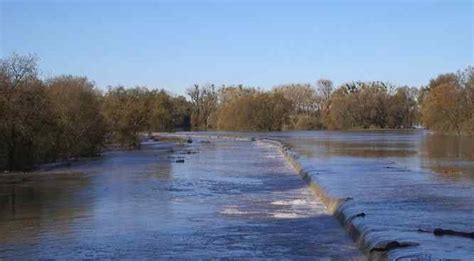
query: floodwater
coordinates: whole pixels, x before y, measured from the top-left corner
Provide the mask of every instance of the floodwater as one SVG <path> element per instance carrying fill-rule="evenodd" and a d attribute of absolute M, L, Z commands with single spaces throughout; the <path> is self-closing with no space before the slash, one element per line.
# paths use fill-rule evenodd
<path fill-rule="evenodd" d="M 31 177 L 19 184 L 0 185 L 0 259 L 10 260 L 49 259 L 132 259 L 180 258 L 191 259 L 232 257 L 237 258 L 299 258 L 364 259 L 361 253 L 336 220 L 325 212 L 325 208 L 288 164 L 275 147 L 258 142 L 226 141 L 213 141 L 178 146 L 162 143 L 146 143 L 141 151 L 108 152 L 98 159 L 79 162 L 68 168 L 57 169 L 49 173 Z"/>
<path fill-rule="evenodd" d="M 269 135 L 279 139 L 288 145 L 300 156 L 299 161 L 310 174 L 313 180 L 322 186 L 333 198 L 353 198 L 345 208 L 345 212 L 354 214 L 364 212 L 365 216 L 352 220 L 362 231 L 370 247 L 376 247 L 381 243 L 394 240 L 418 245 L 395 249 L 389 252 L 389 259 L 413 258 L 430 260 L 451 259 L 474 260 L 474 241 L 472 237 L 474 230 L 474 138 L 432 134 L 426 131 L 412 131 L 334 132 L 301 132 L 273 133 Z M 449 229 L 454 231 L 471 233 L 470 237 L 454 236 L 450 235 L 436 236 L 432 233 L 436 229 Z"/>

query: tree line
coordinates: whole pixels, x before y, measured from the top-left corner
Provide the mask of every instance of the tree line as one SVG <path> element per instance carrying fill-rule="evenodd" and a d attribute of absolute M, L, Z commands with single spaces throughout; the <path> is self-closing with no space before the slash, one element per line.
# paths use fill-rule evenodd
<path fill-rule="evenodd" d="M 404 129 L 422 126 L 437 131 L 470 135 L 474 134 L 474 121 L 473 117 L 474 107 L 474 67 L 469 67 L 462 72 L 442 74 L 431 80 L 428 86 L 420 88 L 405 86 L 395 86 L 389 83 L 377 81 L 367 82 L 348 82 L 336 88 L 330 80 L 322 79 L 315 84 L 290 84 L 278 86 L 268 91 L 242 86 L 222 86 L 217 88 L 213 85 L 201 87 L 196 85 L 187 91 L 192 103 L 191 121 L 193 129 L 208 130 L 206 129 L 258 131 L 303 130 L 327 129 L 332 130 L 372 129 Z"/>
<path fill-rule="evenodd" d="M 123 86 L 110 87 L 103 92 L 88 78 L 65 75 L 42 80 L 39 76 L 35 57 L 14 54 L 0 61 L 0 169 L 11 170 L 30 169 L 40 163 L 57 161 L 98 155 L 106 144 L 117 144 L 125 148 L 140 148 L 140 134 L 155 131 L 197 130 L 277 131 L 286 130 L 309 130 L 326 129 L 333 130 L 383 128 L 411 128 L 422 125 L 435 131 L 452 132 L 460 134 L 474 134 L 473 112 L 474 108 L 474 70 L 471 66 L 460 72 L 439 75 L 422 88 L 398 86 L 383 82 L 349 82 L 336 88 L 330 80 L 322 79 L 313 84 L 286 84 L 267 90 L 239 85 L 225 86 L 207 85 L 203 86 L 195 85 L 186 91 L 187 97 L 171 95 L 165 91 L 138 87 L 130 88 Z"/>
<path fill-rule="evenodd" d="M 84 77 L 64 75 L 42 80 L 38 76 L 38 70 L 35 56 L 20 56 L 15 54 L 0 61 L 0 170 L 28 170 L 40 163 L 61 161 L 82 157 L 97 156 L 107 143 L 118 144 L 125 148 L 140 148 L 140 133 L 150 131 L 170 131 L 190 128 L 191 104 L 182 96 L 175 97 L 162 90 L 151 90 L 143 87 L 127 88 L 121 86 L 111 87 L 105 92 L 100 91 L 93 82 Z"/>

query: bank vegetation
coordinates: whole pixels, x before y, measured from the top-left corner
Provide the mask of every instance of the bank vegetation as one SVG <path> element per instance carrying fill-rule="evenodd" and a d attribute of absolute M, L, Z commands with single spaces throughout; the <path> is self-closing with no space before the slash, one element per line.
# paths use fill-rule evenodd
<path fill-rule="evenodd" d="M 90 80 L 85 77 L 65 75 L 44 79 L 39 78 L 37 63 L 35 56 L 22 56 L 14 54 L 0 61 L 0 170 L 29 170 L 42 163 L 62 161 L 98 155 L 107 144 L 116 144 L 128 149 L 140 148 L 140 134 L 156 131 L 197 130 L 273 131 L 290 130 L 327 130 L 406 128 L 424 126 L 432 130 L 467 135 L 474 134 L 474 69 L 470 67 L 457 73 L 442 74 L 431 80 L 428 85 L 420 88 L 393 85 L 385 82 L 351 82 L 335 87 L 330 80 L 322 79 L 313 84 L 285 84 L 267 90 L 239 85 L 195 85 L 186 90 L 187 97 L 172 95 L 166 91 L 139 87 L 114 86 L 102 91 Z"/>

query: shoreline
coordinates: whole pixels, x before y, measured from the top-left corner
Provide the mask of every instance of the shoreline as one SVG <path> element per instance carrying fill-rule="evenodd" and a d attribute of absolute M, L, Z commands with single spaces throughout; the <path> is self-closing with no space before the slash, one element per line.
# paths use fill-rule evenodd
<path fill-rule="evenodd" d="M 116 152 L 125 152 L 130 150 L 125 149 L 115 145 L 111 145 L 113 146 L 108 146 L 103 150 L 96 156 L 75 158 L 71 159 L 41 164 L 34 169 L 21 171 L 22 170 L 8 171 L 4 171 L 0 172 L 0 185 L 12 185 L 21 184 L 29 181 L 33 181 L 37 179 L 42 179 L 53 176 L 60 175 L 63 177 L 80 175 L 84 174 L 82 172 L 72 171 L 68 169 L 76 164 L 97 160 L 100 160 L 106 154 Z M 174 145 L 179 143 L 178 139 L 170 139 L 159 141 L 164 144 L 170 144 Z"/>

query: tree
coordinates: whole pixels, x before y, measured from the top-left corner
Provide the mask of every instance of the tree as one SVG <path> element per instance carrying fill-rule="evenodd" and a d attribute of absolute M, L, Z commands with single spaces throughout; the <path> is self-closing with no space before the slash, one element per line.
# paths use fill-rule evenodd
<path fill-rule="evenodd" d="M 56 123 L 56 128 L 52 130 L 55 134 L 55 150 L 60 157 L 66 159 L 74 157 L 94 156 L 98 154 L 103 143 L 106 132 L 105 121 L 101 113 L 101 95 L 92 82 L 88 81 L 86 77 L 74 77 L 69 75 L 67 76 L 60 76 L 47 80 L 47 92 L 54 112 Z"/>
<path fill-rule="evenodd" d="M 280 94 L 290 103 L 289 120 L 290 123 L 288 127 L 290 129 L 319 129 L 322 127 L 321 122 L 321 97 L 317 95 L 316 90 L 309 84 L 292 84 L 288 85 L 279 86 L 273 89 L 275 93 Z"/>
<path fill-rule="evenodd" d="M 282 130 L 287 123 L 291 109 L 291 102 L 286 99 L 281 93 L 271 92 L 273 93 L 263 92 L 259 92 L 253 89 L 243 89 L 240 91 L 235 93 L 235 95 L 231 97 L 227 96 L 227 102 L 222 104 L 218 116 L 218 128 L 222 130 L 236 130 L 259 131 L 271 131 Z"/>
<path fill-rule="evenodd" d="M 172 97 L 163 90 L 150 90 L 143 87 L 139 87 L 128 89 L 122 86 L 110 88 L 103 98 L 103 113 L 107 121 L 112 138 L 111 140 L 129 148 L 140 148 L 140 134 L 145 132 L 160 131 L 174 131 L 177 126 L 189 128 L 190 108 L 189 103 L 182 97 Z"/>
<path fill-rule="evenodd" d="M 463 132 L 471 132 L 473 117 L 472 79 L 473 71 L 471 66 L 463 72 L 444 74 L 440 75 L 436 78 L 431 80 L 427 89 L 425 90 L 421 106 L 422 121 L 425 126 L 436 131 L 453 132 L 460 134 Z"/>
<path fill-rule="evenodd" d="M 9 170 L 20 169 L 31 169 L 36 164 L 41 161 L 46 160 L 51 153 L 51 145 L 52 136 L 50 131 L 54 128 L 54 121 L 50 106 L 43 83 L 38 79 L 37 74 L 36 58 L 32 56 L 21 56 L 14 54 L 12 56 L 0 61 L 0 106 L 2 109 L 0 112 L 0 168 Z"/>
<path fill-rule="evenodd" d="M 127 89 L 123 86 L 119 86 L 114 88 L 110 88 L 104 97 L 104 105 L 103 112 L 112 132 L 113 139 L 123 146 L 130 148 L 140 148 L 140 132 L 146 131 L 148 130 L 150 115 L 150 99 L 147 99 L 147 89 L 138 87 L 131 89 Z"/>
<path fill-rule="evenodd" d="M 327 116 L 325 117 L 324 124 L 330 129 L 374 128 L 386 128 L 389 124 L 389 107 L 394 87 L 390 84 L 374 81 L 376 82 L 353 82 L 347 83 L 338 88 L 331 96 L 328 102 L 329 103 Z"/>
<path fill-rule="evenodd" d="M 192 105 L 192 109 L 191 122 L 193 128 L 200 128 L 201 124 L 201 117 L 202 119 L 201 113 L 202 115 L 201 109 L 202 105 L 201 99 L 202 101 L 201 94 L 201 90 L 199 86 L 200 85 L 195 84 L 192 88 L 188 88 L 186 92 L 189 97 L 190 97 Z"/>
<path fill-rule="evenodd" d="M 201 87 L 197 84 L 187 90 L 187 93 L 191 100 L 192 106 L 192 111 L 191 120 L 193 128 L 200 129 L 207 129 L 213 127 L 211 123 L 211 119 L 213 115 L 217 108 L 218 94 L 216 90 L 214 85 L 210 85 L 203 87 Z"/>
<path fill-rule="evenodd" d="M 334 89 L 332 81 L 327 79 L 320 79 L 317 83 L 317 89 L 319 94 L 321 106 L 321 119 L 322 125 L 328 127 L 326 126 L 331 125 L 330 120 L 331 97 L 333 93 Z"/>
<path fill-rule="evenodd" d="M 152 91 L 148 92 L 148 99 L 150 99 L 149 124 L 149 131 L 170 131 L 175 129 L 173 118 L 173 102 L 170 96 L 163 90 L 159 91 Z"/>
<path fill-rule="evenodd" d="M 356 116 L 353 107 L 355 107 L 355 100 L 351 98 L 351 92 L 349 88 L 339 87 L 331 96 L 330 101 L 331 105 L 328 114 L 327 118 L 325 120 L 325 127 L 332 130 L 337 129 L 350 129 L 356 127 Z"/>
<path fill-rule="evenodd" d="M 173 110 L 172 115 L 172 119 L 174 124 L 174 128 L 186 131 L 189 131 L 191 128 L 191 117 L 192 105 L 188 102 L 184 96 L 179 96 L 177 97 L 172 97 L 171 99 Z"/>
<path fill-rule="evenodd" d="M 388 118 L 387 123 L 390 128 L 411 128 L 417 123 L 418 115 L 418 105 L 417 101 L 418 91 L 416 88 L 405 87 L 401 87 L 396 90 L 394 95 L 389 98 L 388 109 Z"/>

